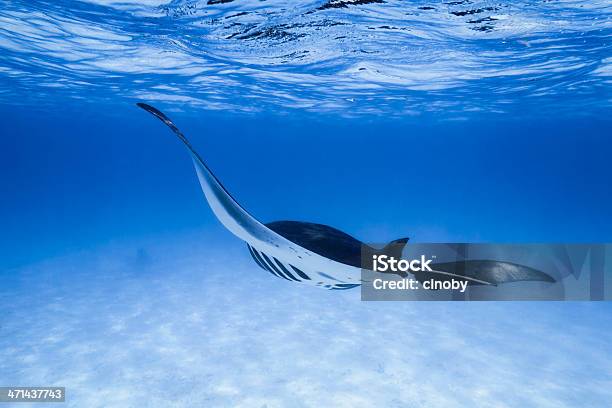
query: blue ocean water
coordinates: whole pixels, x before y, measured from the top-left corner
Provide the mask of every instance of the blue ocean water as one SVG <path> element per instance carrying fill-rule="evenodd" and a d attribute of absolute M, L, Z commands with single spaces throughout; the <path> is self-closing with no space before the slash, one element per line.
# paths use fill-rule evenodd
<path fill-rule="evenodd" d="M 205 203 L 188 156 L 169 130 L 134 105 L 143 100 L 170 115 L 237 200 L 261 221 L 299 220 L 329 224 L 367 242 L 385 242 L 405 235 L 418 242 L 610 242 L 612 236 L 611 138 L 612 6 L 606 1 L 493 2 L 489 1 L 232 1 L 94 0 L 90 1 L 0 1 L 0 291 L 0 385 L 66 385 L 68 406 L 244 406 L 249 407 L 372 406 L 421 407 L 478 406 L 610 406 L 612 374 L 609 303 L 360 303 L 358 291 L 328 292 L 275 279 L 255 266 L 243 244 L 222 228 Z"/>

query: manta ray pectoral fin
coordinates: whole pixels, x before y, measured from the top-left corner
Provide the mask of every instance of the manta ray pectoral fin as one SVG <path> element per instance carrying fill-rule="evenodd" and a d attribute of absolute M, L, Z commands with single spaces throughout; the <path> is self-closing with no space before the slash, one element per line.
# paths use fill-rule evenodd
<path fill-rule="evenodd" d="M 443 281 L 452 279 L 468 281 L 468 283 L 472 284 L 483 285 L 487 285 L 498 286 L 495 283 L 459 274 L 455 273 L 452 273 L 440 270 L 432 269 L 432 271 L 422 272 L 416 272 L 414 275 L 417 280 L 422 283 L 427 280 L 432 279 Z"/>
<path fill-rule="evenodd" d="M 431 264 L 432 272 L 420 272 L 418 279 L 425 276 L 429 278 L 442 279 L 454 278 L 466 280 L 472 284 L 493 285 L 495 286 L 499 284 L 522 281 L 538 281 L 554 283 L 555 279 L 549 275 L 543 272 L 527 266 L 502 261 L 482 260 L 468 260 L 461 261 Z"/>
<path fill-rule="evenodd" d="M 188 149 L 192 157 L 201 186 L 205 196 L 212 210 L 221 223 L 233 234 L 246 241 L 253 239 L 260 240 L 265 240 L 270 231 L 252 216 L 242 207 L 238 203 L 230 194 L 212 172 L 188 140 L 173 122 L 163 113 L 154 107 L 144 103 L 137 103 L 137 106 L 152 114 L 169 127 L 178 137 Z"/>
<path fill-rule="evenodd" d="M 292 281 L 301 282 L 323 287 L 337 289 L 359 285 L 359 268 L 360 243 L 353 238 L 329 227 L 307 223 L 293 222 L 277 222 L 266 226 L 249 214 L 230 194 L 216 177 L 180 130 L 164 113 L 145 103 L 138 103 L 137 106 L 150 113 L 169 127 L 188 149 L 193 161 L 201 187 L 208 203 L 218 220 L 233 234 L 247 243 L 256 263 L 276 276 Z M 344 242 L 342 253 L 337 257 L 331 256 L 325 248 L 326 238 L 320 243 L 320 232 L 325 238 L 335 237 L 335 241 Z M 357 261 L 357 266 L 351 265 L 354 257 Z M 324 279 L 322 272 L 333 279 Z"/>

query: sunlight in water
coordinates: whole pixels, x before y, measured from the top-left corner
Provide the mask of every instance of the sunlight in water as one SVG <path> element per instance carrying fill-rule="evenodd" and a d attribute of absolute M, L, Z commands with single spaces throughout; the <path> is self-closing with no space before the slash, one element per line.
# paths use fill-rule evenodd
<path fill-rule="evenodd" d="M 0 11 L 0 81 L 13 85 L 0 92 L 1 100 L 29 104 L 45 104 L 46 96 L 61 94 L 75 98 L 124 98 L 195 105 L 203 108 L 239 111 L 286 111 L 295 109 L 355 116 L 374 113 L 403 116 L 427 113 L 456 115 L 474 111 L 507 112 L 518 99 L 524 112 L 536 107 L 541 112 L 575 111 L 577 105 L 585 112 L 610 108 L 610 98 L 601 97 L 609 89 L 612 72 L 612 5 L 607 1 L 493 2 L 489 1 L 413 2 L 394 0 L 338 1 L 240 1 L 222 0 L 165 2 L 161 0 L 134 1 L 92 0 L 87 2 L 59 1 L 15 1 L 3 5 Z"/>

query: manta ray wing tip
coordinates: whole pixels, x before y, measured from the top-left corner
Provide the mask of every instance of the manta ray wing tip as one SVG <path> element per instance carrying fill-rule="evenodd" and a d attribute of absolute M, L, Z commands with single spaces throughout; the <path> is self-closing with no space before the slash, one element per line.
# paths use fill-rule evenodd
<path fill-rule="evenodd" d="M 161 112 L 159 110 L 148 104 L 143 102 L 137 102 L 136 105 L 141 108 L 151 113 L 156 114 L 161 114 Z"/>

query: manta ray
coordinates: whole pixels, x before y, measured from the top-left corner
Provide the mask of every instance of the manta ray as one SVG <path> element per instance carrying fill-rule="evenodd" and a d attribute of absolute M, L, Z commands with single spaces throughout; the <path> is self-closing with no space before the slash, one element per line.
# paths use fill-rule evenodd
<path fill-rule="evenodd" d="M 254 217 L 238 203 L 221 183 L 177 126 L 161 111 L 145 103 L 136 103 L 139 107 L 150 113 L 168 126 L 185 145 L 192 159 L 204 195 L 215 216 L 228 231 L 245 242 L 252 258 L 257 265 L 277 278 L 333 290 L 343 290 L 359 287 L 362 283 L 362 261 L 382 254 L 399 259 L 409 239 L 403 238 L 392 241 L 381 249 L 376 249 L 337 229 L 326 225 L 296 221 L 277 221 L 264 224 Z M 440 280 L 461 279 L 471 285 L 496 285 L 501 283 L 530 280 L 554 282 L 553 278 L 543 272 L 524 266 L 511 263 L 486 260 L 472 260 L 431 264 L 432 271 L 415 273 L 416 280 L 422 281 L 433 278 Z M 407 272 L 395 272 L 399 276 L 406 277 Z"/>

